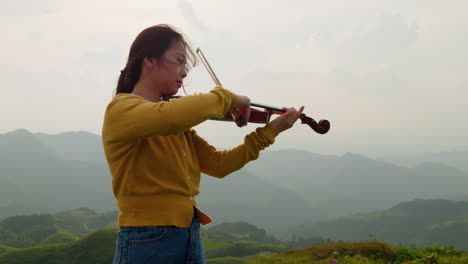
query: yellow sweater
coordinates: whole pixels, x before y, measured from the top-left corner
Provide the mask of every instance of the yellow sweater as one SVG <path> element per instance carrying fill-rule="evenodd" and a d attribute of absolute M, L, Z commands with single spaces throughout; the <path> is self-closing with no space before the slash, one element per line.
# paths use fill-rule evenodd
<path fill-rule="evenodd" d="M 211 218 L 199 210 L 195 197 L 199 194 L 200 172 L 219 178 L 223 177 L 241 168 L 250 161 L 257 159 L 261 150 L 273 143 L 278 133 L 271 125 L 267 124 L 246 136 L 243 143 L 229 150 L 219 151 L 198 135 L 192 127 L 212 117 L 220 118 L 232 110 L 237 103 L 237 95 L 221 87 L 217 87 L 207 93 L 193 95 L 169 101 L 150 102 L 139 96 L 131 94 L 117 94 L 106 108 L 102 132 L 104 150 L 112 177 L 112 187 L 120 212 L 118 222 L 118 226 L 147 226 L 174 225 L 180 227 L 189 227 L 195 206 L 202 224 L 211 223 Z"/>

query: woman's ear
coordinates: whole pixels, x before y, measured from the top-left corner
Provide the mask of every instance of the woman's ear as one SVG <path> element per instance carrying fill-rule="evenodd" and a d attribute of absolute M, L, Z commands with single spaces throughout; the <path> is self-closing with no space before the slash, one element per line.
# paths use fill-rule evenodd
<path fill-rule="evenodd" d="M 151 69 L 155 66 L 157 62 L 155 58 L 151 57 L 146 57 L 143 59 L 143 63 L 146 68 Z"/>
<path fill-rule="evenodd" d="M 147 57 L 143 59 L 143 66 L 148 69 L 150 70 L 154 68 L 158 64 L 158 60 L 156 58 L 152 57 Z"/>

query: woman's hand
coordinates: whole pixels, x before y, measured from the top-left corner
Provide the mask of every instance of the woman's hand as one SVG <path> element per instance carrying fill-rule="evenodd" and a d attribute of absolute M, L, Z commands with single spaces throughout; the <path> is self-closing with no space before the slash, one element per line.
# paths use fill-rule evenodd
<path fill-rule="evenodd" d="M 302 113 L 304 108 L 304 106 L 303 106 L 298 110 L 292 107 L 290 108 L 283 107 L 283 109 L 287 111 L 269 123 L 270 125 L 276 129 L 279 133 L 292 127 L 294 123 L 295 123 Z"/>
<path fill-rule="evenodd" d="M 246 96 L 244 96 L 238 95 L 238 99 L 237 104 L 233 110 L 232 109 L 232 113 L 235 117 L 235 122 L 240 126 L 246 126 L 249 120 L 250 116 L 250 100 L 251 99 Z"/>

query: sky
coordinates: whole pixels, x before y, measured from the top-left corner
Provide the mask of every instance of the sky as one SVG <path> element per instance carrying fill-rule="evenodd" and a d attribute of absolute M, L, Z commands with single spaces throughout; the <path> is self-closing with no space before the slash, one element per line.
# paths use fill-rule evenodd
<path fill-rule="evenodd" d="M 20 1 L 3 1 L 0 11 L 0 93 L 0 134 L 22 128 L 30 131 L 54 134 L 72 131 L 86 131 L 100 135 L 105 108 L 112 98 L 119 72 L 125 65 L 130 45 L 138 33 L 147 27 L 162 23 L 170 24 L 181 30 L 194 46 L 202 49 L 224 87 L 238 94 L 249 96 L 253 102 L 282 107 L 305 107 L 304 113 L 317 120 L 328 119 L 332 127 L 327 135 L 319 135 L 306 126 L 298 123 L 292 128 L 280 134 L 270 149 L 300 149 L 322 154 L 360 153 L 364 155 L 405 155 L 468 149 L 468 21 L 466 1 L 404 0 L 280 1 L 276 0 L 238 1 L 209 0 L 151 1 L 147 0 L 119 1 L 24 0 Z M 196 127 L 198 133 L 219 149 L 229 148 L 242 143 L 244 136 L 262 125 L 252 124 L 240 129 L 230 122 L 208 121 Z M 190 72 L 185 82 L 188 94 L 207 92 L 215 86 L 201 63 Z"/>

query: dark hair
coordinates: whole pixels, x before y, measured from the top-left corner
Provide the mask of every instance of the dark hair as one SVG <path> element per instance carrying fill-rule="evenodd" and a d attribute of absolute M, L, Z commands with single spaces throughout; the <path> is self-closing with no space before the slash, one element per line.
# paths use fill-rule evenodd
<path fill-rule="evenodd" d="M 172 27 L 165 24 L 160 24 L 144 29 L 136 38 L 133 42 L 130 49 L 128 59 L 125 68 L 121 70 L 120 75 L 115 93 L 116 95 L 120 93 L 132 93 L 135 85 L 140 77 L 142 62 L 144 58 L 156 58 L 158 61 L 174 41 L 182 41 L 187 51 L 187 61 L 191 63 L 186 63 L 187 71 L 190 69 L 191 65 L 195 66 L 197 59 L 184 36 Z"/>

